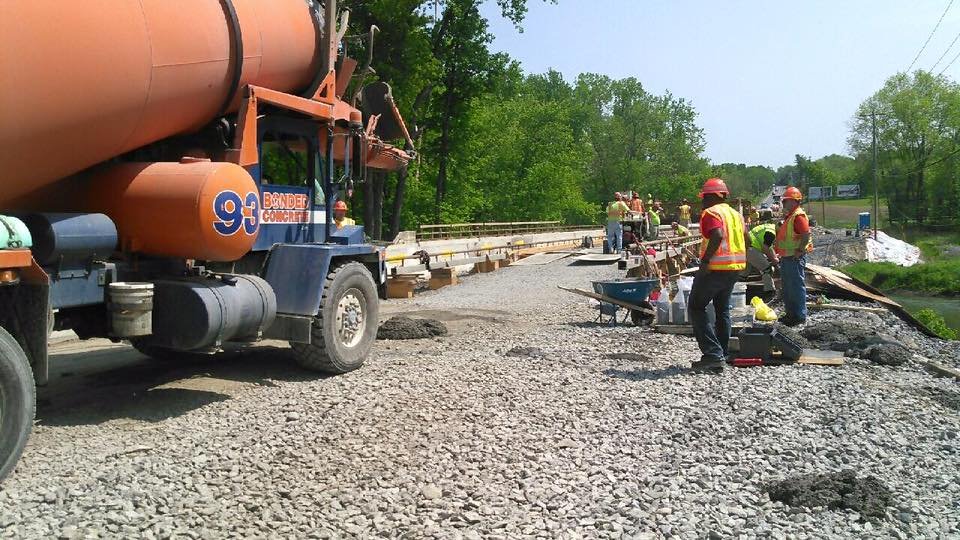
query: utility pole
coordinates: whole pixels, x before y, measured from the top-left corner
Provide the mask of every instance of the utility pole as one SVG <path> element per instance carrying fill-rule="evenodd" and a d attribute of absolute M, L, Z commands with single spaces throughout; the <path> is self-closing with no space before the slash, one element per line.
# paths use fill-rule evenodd
<path fill-rule="evenodd" d="M 878 170 L 877 130 L 876 121 L 876 111 L 871 112 L 872 126 L 872 144 L 873 166 L 874 197 L 873 235 L 875 241 L 877 238 L 877 222 L 879 221 Z"/>

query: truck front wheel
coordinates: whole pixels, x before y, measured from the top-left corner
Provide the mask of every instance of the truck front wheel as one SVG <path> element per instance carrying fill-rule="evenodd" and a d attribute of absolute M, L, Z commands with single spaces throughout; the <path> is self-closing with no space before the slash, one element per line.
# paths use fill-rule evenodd
<path fill-rule="evenodd" d="M 362 263 L 350 262 L 332 269 L 328 275 L 322 297 L 320 310 L 313 323 L 310 344 L 291 344 L 296 360 L 302 366 L 311 370 L 335 374 L 347 373 L 362 366 L 372 348 L 376 337 L 379 307 L 376 283 L 367 268 Z"/>
<path fill-rule="evenodd" d="M 35 412 L 36 390 L 32 373 L 27 357 L 16 340 L 4 329 L 0 326 L 0 480 L 6 477 L 13 469 L 22 453 L 32 427 Z"/>

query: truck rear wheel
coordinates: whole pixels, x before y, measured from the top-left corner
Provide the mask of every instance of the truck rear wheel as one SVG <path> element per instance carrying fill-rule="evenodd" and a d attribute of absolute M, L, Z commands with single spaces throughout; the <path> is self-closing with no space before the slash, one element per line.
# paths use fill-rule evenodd
<path fill-rule="evenodd" d="M 33 376 L 27 357 L 16 340 L 4 329 L 0 326 L 0 480 L 6 477 L 13 469 L 22 453 L 32 427 L 35 412 L 36 392 Z"/>
<path fill-rule="evenodd" d="M 297 362 L 306 369 L 335 374 L 341 374 L 360 368 L 366 360 L 376 338 L 379 308 L 376 283 L 364 264 L 349 262 L 331 270 L 327 278 L 322 297 L 320 310 L 313 323 L 310 344 L 293 343 L 292 347 Z"/>

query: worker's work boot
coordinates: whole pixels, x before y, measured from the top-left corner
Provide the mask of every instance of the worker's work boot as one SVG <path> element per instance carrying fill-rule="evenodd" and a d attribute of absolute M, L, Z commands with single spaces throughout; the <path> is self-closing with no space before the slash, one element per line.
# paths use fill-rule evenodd
<path fill-rule="evenodd" d="M 691 371 L 709 373 L 717 373 L 722 372 L 725 362 L 721 359 L 710 356 L 703 356 L 700 360 L 691 363 Z"/>

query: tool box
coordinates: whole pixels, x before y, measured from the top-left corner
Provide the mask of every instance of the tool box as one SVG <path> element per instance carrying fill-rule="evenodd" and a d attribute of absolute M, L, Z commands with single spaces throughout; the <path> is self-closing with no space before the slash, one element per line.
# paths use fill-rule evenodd
<path fill-rule="evenodd" d="M 777 331 L 776 327 L 764 325 L 753 325 L 744 328 L 738 333 L 739 343 L 739 351 L 736 358 L 749 359 L 761 359 L 764 364 L 797 362 L 803 353 L 802 346 L 792 339 Z"/>

